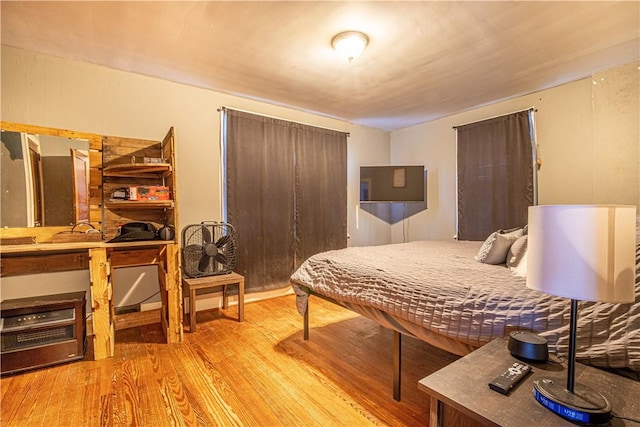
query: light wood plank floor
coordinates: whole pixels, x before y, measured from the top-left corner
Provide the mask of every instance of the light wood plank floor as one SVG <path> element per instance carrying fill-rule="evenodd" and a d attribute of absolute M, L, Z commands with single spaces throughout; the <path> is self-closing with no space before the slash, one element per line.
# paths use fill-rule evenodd
<path fill-rule="evenodd" d="M 417 389 L 418 380 L 458 358 L 412 338 L 403 339 L 403 382 L 401 403 L 391 397 L 392 332 L 347 310 L 316 298 L 312 299 L 311 340 L 302 340 L 302 319 L 296 311 L 294 295 L 246 304 L 245 323 L 235 322 L 236 308 L 198 312 L 197 333 L 186 333 L 183 344 L 165 345 L 159 324 L 117 331 L 115 357 L 99 361 L 82 361 L 5 377 L 0 380 L 2 426 L 234 426 L 356 426 L 365 425 L 428 426 L 429 402 L 427 396 Z"/>

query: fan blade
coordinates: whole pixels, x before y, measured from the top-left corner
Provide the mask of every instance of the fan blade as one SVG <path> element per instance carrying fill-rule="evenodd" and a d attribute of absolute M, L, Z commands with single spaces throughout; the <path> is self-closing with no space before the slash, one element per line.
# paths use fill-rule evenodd
<path fill-rule="evenodd" d="M 199 262 L 198 267 L 198 269 L 202 272 L 206 272 L 208 269 L 210 263 L 211 257 L 207 255 L 203 255 Z"/>
<path fill-rule="evenodd" d="M 183 250 L 184 251 L 186 255 L 192 256 L 197 255 L 201 255 L 203 251 L 203 249 L 201 245 L 191 244 L 186 246 L 185 246 Z"/>
<path fill-rule="evenodd" d="M 220 252 L 218 252 L 215 256 L 215 261 L 221 264 L 226 265 L 227 263 L 227 257 L 224 253 Z"/>
<path fill-rule="evenodd" d="M 206 225 L 202 225 L 201 227 L 202 239 L 204 243 L 210 243 L 212 240 L 211 234 L 209 230 Z"/>
<path fill-rule="evenodd" d="M 183 268 L 186 275 L 190 277 L 196 277 L 200 275 L 200 271 L 198 269 L 199 260 L 203 255 L 203 249 L 201 245 L 196 245 L 192 244 L 184 247 L 183 250 L 183 260 L 184 258 Z"/>
<path fill-rule="evenodd" d="M 225 235 L 221 237 L 215 242 L 216 247 L 219 248 L 226 244 L 230 239 L 230 235 Z"/>

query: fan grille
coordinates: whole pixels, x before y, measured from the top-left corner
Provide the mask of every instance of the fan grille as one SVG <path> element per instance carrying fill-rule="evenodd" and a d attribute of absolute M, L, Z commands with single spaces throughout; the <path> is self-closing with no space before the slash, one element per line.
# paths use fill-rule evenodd
<path fill-rule="evenodd" d="M 235 248 L 235 231 L 232 225 L 224 222 L 204 222 L 200 224 L 195 224 L 184 227 L 182 234 L 183 249 L 182 254 L 182 267 L 185 275 L 192 278 L 206 276 L 225 274 L 232 272 L 236 265 Z"/>

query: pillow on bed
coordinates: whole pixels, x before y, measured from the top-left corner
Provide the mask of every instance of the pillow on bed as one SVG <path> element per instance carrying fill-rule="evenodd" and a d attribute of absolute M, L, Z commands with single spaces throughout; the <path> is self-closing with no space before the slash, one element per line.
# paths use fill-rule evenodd
<path fill-rule="evenodd" d="M 519 228 L 518 229 L 505 231 L 503 230 L 499 230 L 493 233 L 486 239 L 475 258 L 477 261 L 488 264 L 503 264 L 506 262 L 507 254 L 512 244 L 523 235 L 523 229 Z"/>
<path fill-rule="evenodd" d="M 508 251 L 506 259 L 506 263 L 507 267 L 516 267 L 520 262 L 523 257 L 526 253 L 527 247 L 527 242 L 528 236 L 525 234 L 517 239 L 511 246 Z"/>
<path fill-rule="evenodd" d="M 524 250 L 522 256 L 516 265 L 510 267 L 510 270 L 517 276 L 525 278 L 527 273 L 527 249 L 525 245 Z"/>

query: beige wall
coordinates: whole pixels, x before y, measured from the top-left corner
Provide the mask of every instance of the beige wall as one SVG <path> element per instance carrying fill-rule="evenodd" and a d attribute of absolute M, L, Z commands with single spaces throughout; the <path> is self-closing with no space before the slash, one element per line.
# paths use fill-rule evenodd
<path fill-rule="evenodd" d="M 388 223 L 366 211 L 359 208 L 359 166 L 389 165 L 389 154 L 390 150 L 389 143 L 375 138 L 365 138 L 352 144 L 353 152 L 358 154 L 357 159 L 349 153 L 349 161 L 354 167 L 349 167 L 348 188 L 348 204 L 355 217 L 349 221 L 350 246 L 363 246 L 389 243 L 391 238 L 391 230 Z"/>
<path fill-rule="evenodd" d="M 541 203 L 621 203 L 638 204 L 640 193 L 638 98 L 640 80 L 637 63 L 605 71 L 586 79 L 534 94 L 495 104 L 391 133 L 238 97 L 84 63 L 2 46 L 1 67 L 1 116 L 2 120 L 119 136 L 154 139 L 161 139 L 171 125 L 176 128 L 179 184 L 179 215 L 181 225 L 220 218 L 220 188 L 219 107 L 227 106 L 349 132 L 348 147 L 348 217 L 349 245 L 367 245 L 401 241 L 404 227 L 409 240 L 430 239 L 450 239 L 455 232 L 456 191 L 455 160 L 455 133 L 452 126 L 535 106 L 538 143 L 543 162 L 539 177 Z M 392 226 L 358 208 L 359 169 L 361 165 L 391 164 L 425 164 L 428 171 L 428 209 Z M 2 299 L 60 291 L 88 289 L 87 272 L 74 272 L 4 278 L 0 290 Z M 127 289 L 134 285 L 136 297 L 154 292 L 153 271 L 122 270 L 115 285 Z M 124 298 L 123 304 L 138 302 Z"/>
<path fill-rule="evenodd" d="M 118 136 L 161 140 L 171 125 L 176 128 L 177 146 L 179 219 L 182 226 L 207 220 L 220 220 L 221 203 L 220 184 L 220 124 L 218 108 L 224 106 L 241 109 L 351 133 L 348 142 L 348 179 L 349 191 L 348 214 L 348 226 L 351 236 L 349 244 L 363 245 L 389 239 L 389 225 L 361 218 L 356 229 L 357 192 L 359 167 L 362 161 L 385 164 L 389 157 L 389 133 L 332 119 L 251 100 L 85 63 L 2 46 L 1 57 L 1 120 Z M 47 280 L 37 276 L 22 276 L 2 279 L 2 299 L 20 296 L 25 292 L 36 294 L 64 288 L 88 289 L 86 274 L 47 275 Z M 156 285 L 140 280 L 140 275 L 122 273 L 117 287 L 127 281 L 151 292 Z M 137 301 L 123 301 L 127 304 Z"/>
<path fill-rule="evenodd" d="M 592 80 L 593 100 L 593 159 L 594 181 L 593 192 L 594 200 L 603 202 L 640 205 L 639 165 L 640 153 L 640 62 L 599 73 L 595 73 Z"/>
<path fill-rule="evenodd" d="M 529 95 L 520 97 L 397 131 L 391 133 L 391 163 L 425 164 L 428 171 L 428 210 L 405 220 L 408 240 L 431 239 L 450 239 L 456 231 L 456 142 L 454 126 L 533 107 L 537 109 L 535 116 L 537 139 L 542 165 L 538 175 L 540 204 L 589 203 L 616 203 L 638 205 L 640 201 L 640 157 L 639 115 L 640 72 L 637 63 L 597 73 L 592 77 Z M 402 223 L 392 226 L 392 241 L 402 241 Z"/>

